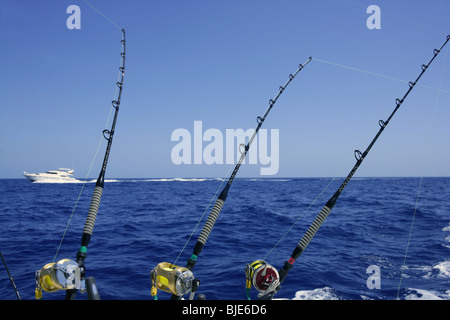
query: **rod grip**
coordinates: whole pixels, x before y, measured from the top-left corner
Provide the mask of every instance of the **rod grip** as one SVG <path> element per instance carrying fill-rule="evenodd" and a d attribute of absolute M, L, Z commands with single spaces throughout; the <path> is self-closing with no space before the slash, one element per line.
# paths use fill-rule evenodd
<path fill-rule="evenodd" d="M 215 203 L 201 232 L 198 239 L 198 242 L 200 242 L 204 245 L 205 244 L 216 221 L 221 211 L 224 204 L 224 202 L 222 199 L 218 198 Z"/>
<path fill-rule="evenodd" d="M 301 250 L 301 252 L 305 250 L 307 246 L 310 242 L 316 233 L 327 217 L 331 211 L 331 210 L 332 209 L 325 205 L 321 210 L 318 215 L 315 219 L 302 238 L 298 244 L 298 246 Z"/>
<path fill-rule="evenodd" d="M 88 213 L 83 231 L 83 234 L 87 234 L 92 235 L 100 203 L 103 190 L 104 189 L 100 186 L 95 186 Z"/>

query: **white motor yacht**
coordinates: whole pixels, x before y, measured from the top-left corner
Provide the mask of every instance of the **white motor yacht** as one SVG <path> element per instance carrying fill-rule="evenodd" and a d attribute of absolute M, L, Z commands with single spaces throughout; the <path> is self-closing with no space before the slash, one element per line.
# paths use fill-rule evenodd
<path fill-rule="evenodd" d="M 56 183 L 61 182 L 67 183 L 68 182 L 81 182 L 81 181 L 74 178 L 73 175 L 74 170 L 72 169 L 60 168 L 57 170 L 51 170 L 44 173 L 29 173 L 25 172 L 23 173 L 25 177 L 27 177 L 30 181 L 35 182 L 52 182 Z"/>

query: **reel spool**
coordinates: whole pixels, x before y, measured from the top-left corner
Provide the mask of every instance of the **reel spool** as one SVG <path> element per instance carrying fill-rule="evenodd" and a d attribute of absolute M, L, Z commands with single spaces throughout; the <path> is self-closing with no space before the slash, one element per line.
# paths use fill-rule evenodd
<path fill-rule="evenodd" d="M 257 260 L 252 263 L 247 265 L 245 271 L 247 280 L 246 285 L 247 291 L 251 288 L 252 284 L 255 289 L 259 291 L 258 298 L 273 290 L 280 284 L 278 271 L 272 266 L 266 262 L 262 260 Z"/>
<path fill-rule="evenodd" d="M 81 271 L 79 265 L 75 261 L 68 259 L 64 259 L 54 263 L 49 263 L 36 272 L 36 296 L 38 299 L 42 297 L 41 289 L 47 292 L 55 292 L 60 290 L 81 289 L 82 285 L 81 280 Z"/>
<path fill-rule="evenodd" d="M 194 278 L 193 272 L 185 267 L 177 266 L 167 262 L 161 262 L 151 271 L 152 289 L 152 295 L 156 296 L 157 289 L 179 296 L 189 293 L 191 291 L 195 293 L 198 280 Z"/>

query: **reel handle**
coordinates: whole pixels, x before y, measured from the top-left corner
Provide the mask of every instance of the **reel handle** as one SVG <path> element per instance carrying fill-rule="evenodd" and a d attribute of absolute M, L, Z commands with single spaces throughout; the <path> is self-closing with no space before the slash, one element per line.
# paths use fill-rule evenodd
<path fill-rule="evenodd" d="M 95 278 L 93 277 L 89 277 L 85 279 L 86 288 L 87 292 L 88 300 L 100 300 L 100 296 L 96 285 Z"/>

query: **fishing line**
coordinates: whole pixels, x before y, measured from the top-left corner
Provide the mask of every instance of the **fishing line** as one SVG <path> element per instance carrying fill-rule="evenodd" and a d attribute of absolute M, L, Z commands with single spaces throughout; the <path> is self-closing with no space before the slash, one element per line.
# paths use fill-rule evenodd
<path fill-rule="evenodd" d="M 317 196 L 304 211 L 300 216 L 278 241 L 269 251 L 263 259 L 264 261 L 270 254 L 279 244 L 287 235 L 291 230 L 306 214 L 311 207 L 319 198 L 323 193 L 336 178 L 333 178 Z M 313 58 L 313 60 L 332 65 L 364 73 L 388 79 L 402 82 L 409 83 L 409 81 L 404 80 L 385 75 L 368 71 L 366 70 L 356 68 L 328 61 L 322 60 L 317 58 Z M 435 90 L 438 92 L 437 96 L 439 96 L 439 92 L 446 92 L 450 93 L 450 91 L 442 90 L 442 80 L 444 71 L 441 77 L 441 83 L 439 88 L 435 88 L 427 86 L 422 85 L 420 86 Z M 444 64 L 443 70 L 445 70 L 445 63 L 448 52 L 447 48 Z M 417 206 L 417 202 L 416 207 L 414 211 L 414 216 Z M 406 261 L 406 254 L 405 256 L 405 263 Z M 419 188 L 419 194 L 420 192 L 420 186 Z M 408 245 L 409 247 L 409 240 Z M 411 230 L 412 233 L 412 227 Z"/>
<path fill-rule="evenodd" d="M 197 259 L 207 241 L 224 205 L 228 195 L 229 190 L 255 138 L 269 113 L 283 92 L 300 71 L 311 61 L 311 56 L 304 64 L 300 64 L 295 72 L 289 75 L 289 78 L 284 85 L 280 86 L 278 92 L 274 98 L 269 100 L 269 104 L 263 116 L 258 116 L 256 119 L 257 125 L 247 143 L 243 143 L 239 145 L 240 157 L 227 181 L 225 186 L 217 197 L 194 247 L 193 252 L 187 262 L 186 267 L 181 267 L 170 263 L 164 262 L 159 263 L 151 272 L 151 278 L 152 282 L 151 295 L 157 300 L 157 289 L 172 293 L 171 300 L 179 300 L 185 294 L 190 292 L 189 300 L 192 300 L 199 285 L 199 279 L 195 278 L 192 271 L 197 262 Z"/>
<path fill-rule="evenodd" d="M 327 64 L 359 72 L 371 75 L 388 79 L 405 83 L 409 83 L 409 81 L 382 74 L 369 71 L 337 63 L 324 60 L 316 58 L 313 58 L 313 60 Z M 418 86 L 442 92 L 449 93 L 450 93 L 450 90 L 446 90 L 441 88 L 437 88 L 421 84 L 417 84 L 417 87 Z"/>
<path fill-rule="evenodd" d="M 334 177 L 317 196 L 304 211 L 302 214 L 292 225 L 279 240 L 269 251 L 264 257 L 263 260 L 267 260 L 266 259 L 270 254 L 278 245 L 291 230 L 305 215 L 311 207 L 319 198 L 326 190 L 336 178 L 337 177 Z"/>
<path fill-rule="evenodd" d="M 55 262 L 63 241 L 67 232 L 73 216 L 86 183 L 89 176 L 92 168 L 97 156 L 104 139 L 102 134 L 100 138 L 98 145 L 85 178 L 73 209 L 69 218 L 68 222 L 64 231 L 58 247 L 56 251 L 55 255 L 53 259 L 53 262 Z M 105 125 L 105 129 L 107 129 L 111 118 L 112 112 L 115 108 L 111 105 L 108 117 Z M 118 88 L 117 85 L 115 91 L 114 95 L 113 100 L 116 100 L 117 96 Z M 120 80 L 121 74 L 119 71 L 118 76 L 118 81 Z"/>
<path fill-rule="evenodd" d="M 194 229 L 183 247 L 180 253 L 174 262 L 175 266 L 179 258 L 183 252 L 188 243 L 192 237 L 194 233 L 198 227 L 204 216 L 208 210 L 212 203 L 215 198 L 220 190 L 221 190 L 222 186 L 225 181 L 223 178 L 222 183 L 221 183 L 213 197 L 211 199 L 208 205 L 203 213 L 200 218 Z M 230 166 L 230 168 L 227 173 L 226 176 L 229 176 L 233 168 L 233 166 Z M 271 109 L 272 105 L 271 103 L 266 110 L 265 113 L 266 115 L 270 109 Z"/>
<path fill-rule="evenodd" d="M 178 256 L 177 257 L 174 263 L 175 266 L 177 262 L 181 255 L 184 251 L 187 245 L 188 244 L 199 225 L 200 223 L 203 219 L 206 213 L 214 200 L 221 189 L 223 184 L 226 180 L 227 179 L 222 179 L 222 181 L 214 195 L 211 199 L 208 205 L 198 221 L 192 232 L 189 237 Z M 233 166 L 230 166 L 230 168 L 227 173 L 226 176 L 229 176 L 230 173 L 233 168 Z"/>
<path fill-rule="evenodd" d="M 388 79 L 402 82 L 409 83 L 408 81 L 377 73 L 344 65 L 328 61 L 322 60 L 317 58 L 313 58 L 313 60 L 324 63 L 364 73 Z M 269 251 L 263 259 L 264 260 L 269 256 L 272 251 L 276 248 L 283 239 L 300 220 L 304 217 L 307 212 L 316 201 L 335 179 L 334 177 L 328 184 L 311 203 L 302 214 L 287 231 L 274 246 Z M 436 88 L 424 85 L 418 85 L 425 88 L 433 89 L 437 91 L 437 96 L 436 100 L 438 101 L 439 92 L 445 92 L 450 93 L 450 91 L 442 89 L 442 83 L 448 51 L 447 49 L 444 61 L 444 65 L 443 69 L 439 88 Z M 422 183 L 422 177 L 421 177 L 419 189 L 419 194 L 417 195 L 416 206 L 414 210 L 414 215 L 412 224 L 414 223 L 414 219 L 417 207 L 419 196 Z M 410 243 L 413 226 L 411 226 L 411 230 L 407 246 L 408 249 Z M 436 102 L 434 110 L 434 116 L 436 112 Z M 405 255 L 405 264 L 406 260 L 407 253 Z M 399 289 L 400 291 L 400 284 Z"/>
<path fill-rule="evenodd" d="M 416 199 L 412 220 L 410 230 L 406 247 L 405 255 L 402 267 L 401 268 L 401 273 L 398 288 L 396 299 L 399 299 L 400 290 L 405 268 L 406 268 L 406 264 L 409 248 L 411 241 L 412 234 L 418 205 L 422 186 L 423 176 L 421 176 Z M 433 123 L 436 116 L 436 110 L 438 106 L 440 94 L 439 90 L 436 95 L 432 118 L 428 125 L 428 134 L 430 134 L 431 128 L 431 124 Z M 442 86 L 443 80 L 445 72 L 448 54 L 449 49 L 447 47 L 443 65 L 442 72 L 440 80 L 439 88 L 443 87 Z"/>
<path fill-rule="evenodd" d="M 265 300 L 272 299 L 275 294 L 281 289 L 281 285 L 285 280 L 294 263 L 305 250 L 334 207 L 344 189 L 364 160 L 382 133 L 423 75 L 450 39 L 450 35 L 447 35 L 446 39 L 439 49 L 433 49 L 433 56 L 428 63 L 421 66 L 421 72 L 415 80 L 408 83 L 408 89 L 401 99 L 396 99 L 394 109 L 386 120 L 379 120 L 378 124 L 380 128 L 375 136 L 364 151 L 356 150 L 354 152 L 356 162 L 347 176 L 338 189 L 322 208 L 295 248 L 290 257 L 284 264 L 284 265 L 278 272 L 271 266 L 264 262 L 259 264 L 260 260 L 246 266 L 246 270 L 247 280 L 246 285 L 246 289 L 250 289 L 252 284 L 251 279 L 253 280 L 253 286 L 262 293 L 258 297 Z M 266 270 L 270 270 L 270 274 L 266 274 Z M 253 276 L 261 276 L 259 280 Z"/>
<path fill-rule="evenodd" d="M 289 75 L 289 78 L 284 85 L 279 87 L 279 91 L 274 98 L 269 100 L 269 104 L 263 116 L 257 116 L 257 126 L 247 144 L 240 145 L 244 147 L 244 148 L 241 152 L 240 158 L 228 180 L 226 185 L 223 189 L 218 197 L 198 238 L 192 254 L 187 263 L 187 268 L 192 271 L 197 261 L 197 259 L 210 234 L 221 211 L 227 198 L 228 192 L 243 161 L 253 141 L 269 113 L 281 95 L 290 83 L 301 70 L 313 59 L 310 56 L 304 64 L 300 64 L 295 72 Z"/>
<path fill-rule="evenodd" d="M 87 4 L 101 15 L 107 20 L 120 30 L 122 30 L 122 27 L 121 27 L 115 22 L 110 18 L 103 13 L 91 4 L 86 0 L 83 1 Z"/>
<path fill-rule="evenodd" d="M 94 277 L 85 277 L 85 260 L 87 256 L 87 248 L 91 238 L 97 216 L 104 187 L 105 175 L 114 135 L 121 101 L 125 72 L 126 47 L 125 30 L 120 28 L 117 24 L 85 0 L 85 2 L 99 13 L 116 27 L 121 30 L 122 37 L 121 42 L 122 46 L 120 54 L 121 58 L 121 63 L 119 69 L 119 76 L 115 90 L 114 97 L 105 128 L 102 132 L 103 138 L 107 140 L 107 144 L 100 172 L 95 184 L 81 239 L 81 245 L 76 255 L 76 261 L 69 259 L 63 259 L 55 263 L 48 263 L 35 273 L 36 283 L 35 298 L 39 300 L 42 299 L 42 291 L 51 292 L 62 290 L 66 291 L 66 300 L 75 300 L 77 291 L 83 292 L 87 292 L 89 300 L 99 300 L 100 298 Z M 60 248 L 88 177 L 102 142 L 100 141 L 75 205 L 54 258 L 55 261 Z M 107 129 L 112 113 L 114 108 L 114 117 L 110 129 Z"/>
<path fill-rule="evenodd" d="M 411 240 L 416 213 L 418 205 L 419 198 L 421 190 L 423 177 L 421 177 L 420 180 L 419 188 L 415 204 L 412 221 L 411 225 L 407 244 L 406 249 L 403 265 L 401 268 L 402 272 L 401 273 L 396 299 L 398 300 L 399 295 L 403 276 L 407 258 L 409 247 Z"/>

